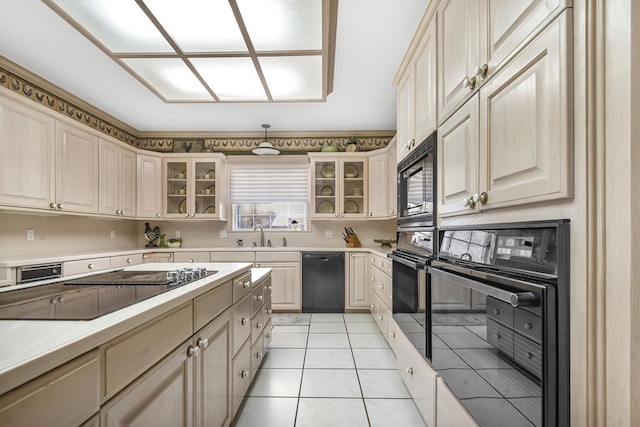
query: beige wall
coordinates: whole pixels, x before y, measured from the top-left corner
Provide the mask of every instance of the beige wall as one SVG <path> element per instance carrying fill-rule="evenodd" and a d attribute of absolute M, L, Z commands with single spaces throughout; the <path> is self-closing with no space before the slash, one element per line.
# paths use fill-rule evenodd
<path fill-rule="evenodd" d="M 321 247 L 344 247 L 345 243 L 341 237 L 345 226 L 352 227 L 357 234 L 363 246 L 374 247 L 380 245 L 373 242 L 373 238 L 395 238 L 396 226 L 395 220 L 386 220 L 382 221 L 313 221 L 311 225 L 311 231 L 302 232 L 265 231 L 265 239 L 271 239 L 273 247 L 282 247 L 282 236 L 286 237 L 288 247 L 304 247 L 308 246 Z M 253 241 L 259 243 L 259 232 L 233 232 L 229 231 L 227 239 L 219 237 L 220 231 L 226 230 L 227 223 L 214 221 L 203 222 L 189 221 L 180 222 L 164 221 L 150 221 L 150 227 L 160 226 L 161 233 L 167 234 L 167 239 L 175 236 L 175 232 L 179 230 L 183 241 L 183 248 L 216 247 L 236 247 L 236 239 L 242 239 L 245 247 L 251 247 Z M 144 222 L 140 222 L 138 229 L 138 243 L 140 248 L 147 243 L 143 236 Z M 325 231 L 333 231 L 333 238 L 325 238 Z"/>
<path fill-rule="evenodd" d="M 0 213 L 0 260 L 10 257 L 53 254 L 60 253 L 75 253 L 89 251 L 98 251 L 116 249 L 134 249 L 138 247 L 138 221 L 124 220 L 92 219 L 83 217 L 71 216 L 45 216 L 20 213 Z M 34 229 L 35 238 L 32 242 L 26 240 L 26 229 Z M 111 230 L 116 231 L 116 238 L 111 240 L 110 235 Z"/>

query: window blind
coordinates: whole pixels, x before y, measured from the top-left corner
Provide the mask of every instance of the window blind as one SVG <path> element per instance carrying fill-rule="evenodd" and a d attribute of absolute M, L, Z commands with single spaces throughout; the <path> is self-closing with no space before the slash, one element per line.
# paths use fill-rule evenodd
<path fill-rule="evenodd" d="M 309 164 L 307 156 L 287 156 L 287 159 L 261 159 L 254 157 L 246 159 L 235 159 L 229 162 L 229 200 L 230 204 L 263 203 L 292 203 L 297 202 L 308 203 Z"/>

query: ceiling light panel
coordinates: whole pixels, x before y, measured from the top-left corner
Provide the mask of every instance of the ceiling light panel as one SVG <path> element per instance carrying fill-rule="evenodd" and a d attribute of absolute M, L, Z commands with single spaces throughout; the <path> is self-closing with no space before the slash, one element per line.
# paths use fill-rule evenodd
<path fill-rule="evenodd" d="M 247 48 L 228 0 L 182 0 L 178 2 L 163 0 L 144 0 L 145 4 L 174 41 L 179 45 L 181 50 L 186 53 L 205 52 L 247 52 Z"/>
<path fill-rule="evenodd" d="M 253 61 L 249 58 L 192 58 L 190 60 L 200 75 L 221 101 L 237 101 L 260 100 L 268 100 L 260 79 L 254 66 Z"/>
<path fill-rule="evenodd" d="M 51 0 L 61 9 L 113 53 L 130 53 L 139 52 L 168 53 L 173 51 L 170 45 L 138 5 L 132 0 L 93 0 L 89 1 L 67 0 Z"/>
<path fill-rule="evenodd" d="M 213 101 L 213 98 L 183 61 L 176 58 L 130 58 L 121 60 L 144 80 L 157 90 L 167 101 Z"/>
<path fill-rule="evenodd" d="M 310 100 L 321 100 L 323 95 L 322 86 L 322 57 L 318 55 L 316 56 L 280 57 L 260 57 L 259 62 L 272 96 L 273 100 L 297 100 L 301 99 Z"/>
<path fill-rule="evenodd" d="M 255 51 L 311 50 L 322 50 L 322 0 L 306 0 L 302 1 L 280 0 L 236 0 Z"/>

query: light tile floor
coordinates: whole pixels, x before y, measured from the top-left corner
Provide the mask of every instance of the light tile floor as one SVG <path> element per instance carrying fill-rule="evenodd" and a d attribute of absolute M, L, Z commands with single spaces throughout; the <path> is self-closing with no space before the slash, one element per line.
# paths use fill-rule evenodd
<path fill-rule="evenodd" d="M 236 427 L 343 427 L 425 427 L 424 422 L 396 370 L 396 358 L 380 333 L 370 314 L 323 314 L 299 315 L 277 315 L 274 319 L 271 347 L 232 425 Z"/>

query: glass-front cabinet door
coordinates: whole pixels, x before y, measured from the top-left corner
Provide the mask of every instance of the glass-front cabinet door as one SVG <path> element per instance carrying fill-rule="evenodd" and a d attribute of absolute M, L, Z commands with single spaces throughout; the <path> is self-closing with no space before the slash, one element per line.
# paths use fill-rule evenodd
<path fill-rule="evenodd" d="M 312 168 L 312 218 L 355 218 L 366 217 L 367 207 L 367 158 L 359 157 L 347 154 L 329 157 L 319 153 L 310 153 Z"/>
<path fill-rule="evenodd" d="M 224 159 L 212 158 L 209 154 L 207 157 L 193 158 L 178 158 L 164 159 L 165 187 L 164 196 L 164 218 L 185 219 L 193 218 L 204 219 L 226 219 L 224 197 L 225 164 Z"/>

